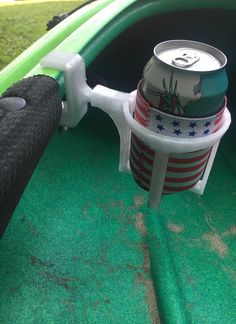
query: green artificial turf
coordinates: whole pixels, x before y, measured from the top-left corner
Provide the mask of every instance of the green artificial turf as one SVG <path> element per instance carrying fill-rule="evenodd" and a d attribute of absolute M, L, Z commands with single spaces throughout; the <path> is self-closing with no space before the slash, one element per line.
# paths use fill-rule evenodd
<path fill-rule="evenodd" d="M 140 209 L 145 203 L 146 192 L 137 186 L 130 175 L 118 173 L 119 149 L 119 141 L 118 134 L 110 118 L 101 111 L 95 109 L 90 111 L 81 122 L 80 126 L 65 132 L 56 131 L 32 178 L 20 203 L 0 243 L 0 324 L 125 324 L 158 324 L 158 317 L 153 283 L 151 278 L 149 256 L 144 237 L 146 230 L 144 223 L 144 215 Z"/>
<path fill-rule="evenodd" d="M 58 15 L 62 13 L 69 12 L 84 2 L 85 1 L 71 1 L 49 2 L 42 3 L 13 5 L 0 7 L 0 40 L 1 38 L 0 46 L 0 70 L 8 64 L 40 37 L 45 34 L 48 21 L 52 19 L 53 16 Z"/>

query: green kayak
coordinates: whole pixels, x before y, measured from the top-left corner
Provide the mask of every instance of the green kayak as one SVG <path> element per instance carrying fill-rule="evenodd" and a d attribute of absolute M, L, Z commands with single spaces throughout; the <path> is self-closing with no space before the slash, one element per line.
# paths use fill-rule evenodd
<path fill-rule="evenodd" d="M 236 323 L 236 153 L 235 148 L 236 128 L 235 124 L 236 82 L 236 2 L 232 0 L 158 0 L 98 0 L 89 2 L 63 20 L 0 72 L 0 94 L 4 97 L 24 97 L 27 109 L 9 110 L 0 110 L 0 232 L 2 236 L 0 242 L 0 322 L 4 324 L 57 323 L 167 323 L 171 324 L 194 323 Z M 159 43 L 170 39 L 182 39 L 193 40 L 209 44 L 224 52 L 228 60 L 226 67 L 229 81 L 227 106 L 232 118 L 231 126 L 222 139 L 203 195 L 197 195 L 190 191 L 163 196 L 159 210 L 147 208 L 148 192 L 139 187 L 130 173 L 119 172 L 120 139 L 114 120 L 102 110 L 90 105 L 87 112 L 76 127 L 59 127 L 61 116 L 61 101 L 69 100 L 68 79 L 63 71 L 55 66 L 47 67 L 41 62 L 53 51 L 70 55 L 78 53 L 85 63 L 88 84 L 92 90 L 97 84 L 126 93 L 133 92 L 142 76 L 143 68 L 152 55 L 154 46 Z"/>

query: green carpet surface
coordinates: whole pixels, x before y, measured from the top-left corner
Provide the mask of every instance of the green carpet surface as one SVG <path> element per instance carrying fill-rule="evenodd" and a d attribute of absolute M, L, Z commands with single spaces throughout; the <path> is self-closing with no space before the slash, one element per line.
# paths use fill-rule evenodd
<path fill-rule="evenodd" d="M 146 208 L 147 193 L 137 186 L 131 175 L 118 173 L 119 147 L 118 134 L 112 121 L 102 112 L 92 108 L 79 125 L 67 132 L 56 131 L 35 172 L 22 198 L 0 243 L 0 320 L 2 324 L 60 323 L 158 323 L 157 303 L 162 323 L 233 323 L 236 317 L 235 309 L 236 273 L 236 250 L 235 203 L 236 199 L 235 170 L 235 156 L 226 140 L 217 156 L 204 196 L 200 197 L 190 192 L 165 196 L 162 201 L 161 209 L 157 212 Z"/>

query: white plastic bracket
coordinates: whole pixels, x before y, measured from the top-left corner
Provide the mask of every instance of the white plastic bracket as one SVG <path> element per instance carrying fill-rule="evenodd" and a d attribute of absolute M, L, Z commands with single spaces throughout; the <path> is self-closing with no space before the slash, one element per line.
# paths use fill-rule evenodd
<path fill-rule="evenodd" d="M 91 105 L 99 108 L 107 113 L 111 117 L 115 124 L 118 130 L 120 138 L 120 153 L 119 172 L 130 172 L 129 160 L 130 146 L 130 140 L 131 132 L 124 115 L 124 111 L 123 107 L 125 103 L 131 103 L 131 99 L 134 95 L 127 93 L 120 92 L 100 85 L 98 85 L 91 91 Z"/>
<path fill-rule="evenodd" d="M 203 195 L 210 173 L 212 167 L 216 154 L 220 141 L 218 141 L 213 145 L 204 173 L 203 178 L 197 182 L 195 186 L 190 189 L 190 191 L 200 195 Z"/>
<path fill-rule="evenodd" d="M 83 60 L 81 56 L 77 54 L 57 51 L 52 51 L 40 61 L 42 67 L 53 68 L 64 72 L 64 80 L 66 96 L 66 102 L 64 102 L 64 108 L 62 113 L 62 117 L 60 123 L 63 126 L 71 127 L 75 127 L 86 113 L 88 109 L 88 102 L 90 102 L 91 92 L 92 89 L 87 85 L 86 78 L 85 65 Z"/>
<path fill-rule="evenodd" d="M 155 150 L 155 155 L 154 157 L 150 187 L 149 189 L 148 206 L 149 207 L 156 209 L 158 209 L 160 205 L 165 178 L 169 155 L 168 153 L 163 153 L 161 154 L 156 151 Z"/>
<path fill-rule="evenodd" d="M 124 93 L 99 85 L 92 89 L 87 85 L 86 78 L 85 64 L 82 57 L 78 54 L 57 51 L 53 51 L 41 60 L 41 66 L 44 67 L 58 69 L 64 73 L 64 80 L 66 97 L 67 101 L 64 104 L 60 125 L 68 127 L 75 127 L 86 113 L 88 109 L 88 103 L 90 102 L 92 106 L 99 108 L 106 112 L 113 120 L 118 130 L 120 138 L 120 151 L 119 172 L 130 172 L 129 161 L 130 139 L 130 130 L 125 120 L 123 109 L 123 104 L 129 101 L 134 97 L 134 93 Z"/>

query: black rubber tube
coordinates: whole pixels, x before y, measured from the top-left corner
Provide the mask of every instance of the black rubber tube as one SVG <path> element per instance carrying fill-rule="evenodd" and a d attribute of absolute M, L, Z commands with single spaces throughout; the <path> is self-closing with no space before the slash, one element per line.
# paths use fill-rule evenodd
<path fill-rule="evenodd" d="M 18 202 L 48 142 L 52 135 L 54 130 L 58 125 L 60 120 L 62 109 L 61 101 L 58 84 L 54 79 L 44 76 L 35 76 L 21 81 L 14 85 L 4 93 L 3 97 L 19 97 L 25 100 L 26 104 L 23 108 L 14 111 L 0 110 L 0 237 L 2 236 Z"/>

